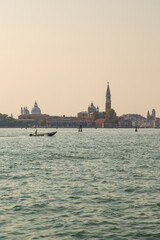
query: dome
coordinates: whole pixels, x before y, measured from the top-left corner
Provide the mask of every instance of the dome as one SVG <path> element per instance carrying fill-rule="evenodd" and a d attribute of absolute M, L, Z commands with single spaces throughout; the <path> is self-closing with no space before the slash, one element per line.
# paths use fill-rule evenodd
<path fill-rule="evenodd" d="M 96 107 L 92 104 L 94 103 L 92 101 L 91 106 L 88 107 L 88 112 L 90 113 L 96 111 Z"/>
<path fill-rule="evenodd" d="M 41 111 L 39 107 L 38 106 L 37 102 L 35 102 L 34 106 L 31 111 L 32 114 L 41 114 Z"/>

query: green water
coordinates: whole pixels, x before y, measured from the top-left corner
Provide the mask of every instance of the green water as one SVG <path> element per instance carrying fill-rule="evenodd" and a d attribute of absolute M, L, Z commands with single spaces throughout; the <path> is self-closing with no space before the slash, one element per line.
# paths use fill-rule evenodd
<path fill-rule="evenodd" d="M 63 239 L 67 240 L 74 239 L 84 239 L 88 240 L 93 239 L 113 239 L 117 240 L 126 239 L 147 239 L 149 240 L 160 239 L 160 130 L 155 130 L 139 129 L 137 133 L 132 129 L 83 129 L 82 134 L 76 129 L 58 129 L 56 135 L 52 137 L 28 137 L 29 133 L 33 133 L 32 129 L 0 129 L 0 239 Z M 39 132 L 53 131 L 56 129 L 40 129 Z"/>

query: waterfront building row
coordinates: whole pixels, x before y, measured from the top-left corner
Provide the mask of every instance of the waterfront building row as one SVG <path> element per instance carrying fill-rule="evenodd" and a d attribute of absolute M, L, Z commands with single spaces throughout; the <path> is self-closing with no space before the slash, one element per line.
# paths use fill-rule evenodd
<path fill-rule="evenodd" d="M 30 113 L 27 107 L 21 108 L 21 114 L 18 118 L 18 121 L 23 121 L 27 124 L 31 126 L 35 125 L 39 126 L 56 127 L 79 127 L 80 124 L 84 127 L 108 128 L 110 127 L 129 128 L 133 127 L 150 128 L 160 128 L 160 119 L 156 117 L 156 112 L 154 108 L 151 115 L 148 110 L 146 119 L 140 115 L 136 114 L 126 114 L 116 118 L 116 122 L 106 117 L 106 113 L 109 111 L 113 111 L 116 117 L 116 113 L 111 107 L 111 93 L 109 83 L 107 83 L 106 95 L 105 102 L 105 111 L 100 112 L 98 106 L 96 107 L 92 102 L 88 107 L 87 111 L 82 111 L 77 113 L 77 117 L 54 116 L 50 116 L 46 114 L 42 114 L 41 110 L 38 106 L 38 103 L 35 101 L 34 107 L 32 109 Z"/>

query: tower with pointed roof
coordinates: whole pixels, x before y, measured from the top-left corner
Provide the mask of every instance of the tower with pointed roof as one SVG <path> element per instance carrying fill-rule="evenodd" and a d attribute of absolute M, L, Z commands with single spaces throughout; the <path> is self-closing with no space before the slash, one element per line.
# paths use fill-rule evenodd
<path fill-rule="evenodd" d="M 111 95 L 109 86 L 109 82 L 108 81 L 107 85 L 106 98 L 105 109 L 106 113 L 108 109 L 111 109 Z"/>
<path fill-rule="evenodd" d="M 149 110 L 147 113 L 147 122 L 149 122 L 150 116 Z"/>

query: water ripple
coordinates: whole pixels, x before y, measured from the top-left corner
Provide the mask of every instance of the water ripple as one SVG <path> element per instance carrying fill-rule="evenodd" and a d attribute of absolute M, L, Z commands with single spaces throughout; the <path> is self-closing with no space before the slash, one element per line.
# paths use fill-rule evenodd
<path fill-rule="evenodd" d="M 160 240 L 160 202 L 159 198 L 160 190 L 160 151 L 157 145 L 160 139 L 159 131 L 143 129 L 136 134 L 133 129 L 85 129 L 81 134 L 75 129 L 60 129 L 57 134 L 52 138 L 31 138 L 28 136 L 31 130 L 17 129 L 0 129 L 0 206 L 1 215 L 0 220 L 0 239 L 60 239 L 64 240 L 81 239 L 112 239 L 120 240 L 123 239 Z"/>

